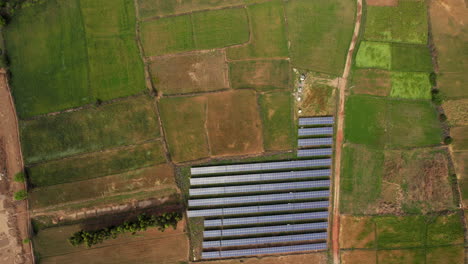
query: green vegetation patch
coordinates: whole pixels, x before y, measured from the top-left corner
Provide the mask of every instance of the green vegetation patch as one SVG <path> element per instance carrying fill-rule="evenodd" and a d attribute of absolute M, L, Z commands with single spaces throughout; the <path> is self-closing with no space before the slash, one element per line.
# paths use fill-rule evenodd
<path fill-rule="evenodd" d="M 384 158 L 383 152 L 379 150 L 373 150 L 361 145 L 350 144 L 346 144 L 343 150 L 343 167 L 341 181 L 341 213 L 360 214 L 373 212 L 377 206 L 376 203 L 380 197 L 382 185 L 382 181 Z"/>
<path fill-rule="evenodd" d="M 377 258 L 379 264 L 410 263 L 417 264 L 421 264 L 425 263 L 425 251 L 421 247 L 416 249 L 411 249 L 389 250 L 381 250 L 377 251 Z"/>
<path fill-rule="evenodd" d="M 166 161 L 163 147 L 160 140 L 140 145 L 125 147 L 101 152 L 97 152 L 44 163 L 28 168 L 30 183 L 35 187 L 40 187 L 47 186 L 69 182 L 84 180 L 113 174 L 161 163 Z"/>
<path fill-rule="evenodd" d="M 246 10 L 243 8 L 228 8 L 230 9 L 225 9 L 210 11 L 193 13 L 192 15 L 194 32 L 194 38 L 197 49 L 204 49 L 219 48 L 244 43 L 249 41 L 249 25 Z"/>
<path fill-rule="evenodd" d="M 294 135 L 293 131 L 294 127 L 292 117 L 292 99 L 289 92 L 275 92 L 261 95 L 260 98 L 261 113 L 263 124 L 264 150 L 289 150 L 293 148 L 293 143 Z"/>
<path fill-rule="evenodd" d="M 352 85 L 351 91 L 356 94 L 364 94 L 382 96 L 389 96 L 391 89 L 391 74 L 389 71 L 374 69 L 355 69 L 353 72 L 351 81 Z"/>
<path fill-rule="evenodd" d="M 290 84 L 290 72 L 289 61 L 285 60 L 268 60 L 252 61 L 240 61 L 229 63 L 231 84 L 233 88 L 253 88 L 259 90 L 284 89 L 288 89 Z"/>
<path fill-rule="evenodd" d="M 319 72 L 328 73 L 337 76 L 341 75 L 344 67 L 347 53 L 354 29 L 355 1 L 349 0 L 320 0 L 316 1 L 304 0 L 293 0 L 286 3 L 286 11 L 288 24 L 289 36 L 291 43 L 291 56 L 292 63 L 295 67 L 307 69 Z"/>
<path fill-rule="evenodd" d="M 202 97 L 170 97 L 164 98 L 160 101 L 160 111 L 164 129 L 168 143 L 168 147 L 173 161 L 178 162 L 201 159 L 209 156 L 209 148 L 207 136 L 205 131 L 206 113 L 207 104 L 206 103 L 206 98 Z"/>
<path fill-rule="evenodd" d="M 425 73 L 409 72 L 391 72 L 392 85 L 392 89 L 390 95 L 392 97 L 404 98 L 409 99 L 431 99 L 431 84 L 429 80 L 429 74 Z"/>
<path fill-rule="evenodd" d="M 427 9 L 425 1 L 400 0 L 397 6 L 368 6 L 367 8 L 366 25 L 364 35 L 365 40 L 380 41 L 399 42 L 406 43 L 423 44 L 427 43 L 428 22 L 427 15 Z"/>
<path fill-rule="evenodd" d="M 364 41 L 360 44 L 356 59 L 356 66 L 362 68 L 371 68 L 390 69 L 392 61 L 392 51 L 390 43 L 374 42 Z"/>
<path fill-rule="evenodd" d="M 397 44 L 392 44 L 392 61 L 391 66 L 392 70 L 397 71 L 407 71 L 428 72 L 433 72 L 432 60 L 432 56 L 429 49 L 426 45 L 419 45 Z"/>
<path fill-rule="evenodd" d="M 248 11 L 251 28 L 251 42 L 245 46 L 239 47 L 232 47 L 227 50 L 227 54 L 230 59 L 257 58 L 274 57 L 288 57 L 288 51 L 286 31 L 283 8 L 283 4 L 281 0 L 276 0 L 261 4 L 248 6 Z"/>
<path fill-rule="evenodd" d="M 195 44 L 193 38 L 191 15 L 183 15 L 179 16 L 168 17 L 150 21 L 141 22 L 141 39 L 143 48 L 146 56 L 153 56 L 171 53 L 186 51 L 195 49 Z"/>
<path fill-rule="evenodd" d="M 388 248 L 411 247 L 423 246 L 424 244 L 426 228 L 424 216 L 406 216 L 404 217 L 390 216 L 380 217 L 375 219 L 377 227 L 377 244 L 379 248 Z"/>
<path fill-rule="evenodd" d="M 138 7 L 140 18 L 144 19 L 145 18 L 160 16 L 170 15 L 190 12 L 192 9 L 192 0 L 179 0 L 175 1 L 159 0 L 137 0 Z"/>
<path fill-rule="evenodd" d="M 454 140 L 452 146 L 454 150 L 468 150 L 468 137 L 465 135 L 468 135 L 468 126 L 464 126 L 460 127 L 455 127 L 451 128 L 451 136 Z"/>
<path fill-rule="evenodd" d="M 465 263 L 465 249 L 462 244 L 457 246 L 452 246 L 438 247 L 428 248 L 426 251 L 426 264 L 430 264 L 451 263 Z"/>
<path fill-rule="evenodd" d="M 86 40 L 78 0 L 64 1 L 55 1 L 51 0 L 20 9 L 15 15 L 5 31 L 6 46 L 11 63 L 10 69 L 12 73 L 11 85 L 19 117 L 24 118 L 75 107 L 92 102 L 92 98 L 88 88 L 88 60 L 86 48 Z"/>
<path fill-rule="evenodd" d="M 114 146 L 128 145 L 142 142 L 159 136 L 159 126 L 154 109 L 154 105 L 151 98 L 146 96 L 140 96 L 97 107 L 51 116 L 46 116 L 19 123 L 24 155 L 26 163 L 32 163 L 65 157 L 71 155 L 95 151 Z"/>
<path fill-rule="evenodd" d="M 458 244 L 462 244 L 464 240 L 464 229 L 462 219 L 462 214 L 458 213 L 453 213 L 436 217 L 434 221 L 428 224 L 427 239 L 427 245 L 432 246 L 439 245 Z"/>

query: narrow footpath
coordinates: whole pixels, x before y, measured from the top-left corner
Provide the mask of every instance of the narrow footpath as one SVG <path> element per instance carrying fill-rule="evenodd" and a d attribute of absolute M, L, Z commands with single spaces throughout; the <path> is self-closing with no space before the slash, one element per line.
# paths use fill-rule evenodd
<path fill-rule="evenodd" d="M 340 247 L 339 243 L 340 233 L 340 213 L 339 209 L 340 195 L 341 154 L 342 150 L 343 140 L 344 135 L 343 134 L 345 111 L 344 113 L 345 105 L 346 88 L 349 74 L 351 68 L 354 51 L 358 38 L 361 23 L 362 11 L 362 0 L 357 0 L 357 11 L 353 36 L 351 41 L 346 60 L 344 71 L 342 76 L 339 80 L 338 88 L 339 90 L 339 97 L 338 114 L 336 122 L 337 126 L 335 150 L 334 176 L 333 181 L 334 186 L 333 203 L 333 214 L 332 237 L 332 244 L 333 264 L 340 264 Z"/>

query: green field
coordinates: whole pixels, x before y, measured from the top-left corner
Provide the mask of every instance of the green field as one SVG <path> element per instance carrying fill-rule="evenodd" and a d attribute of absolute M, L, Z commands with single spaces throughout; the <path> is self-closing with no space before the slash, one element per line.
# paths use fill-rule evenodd
<path fill-rule="evenodd" d="M 205 131 L 206 113 L 206 99 L 202 97 L 173 97 L 171 98 L 163 98 L 160 102 L 160 111 L 164 129 L 166 134 L 166 138 L 168 142 L 168 147 L 173 161 L 179 162 L 204 158 L 209 156 L 209 148 L 207 136 Z"/>
<path fill-rule="evenodd" d="M 30 184 L 35 187 L 40 187 L 89 179 L 123 172 L 135 169 L 165 162 L 164 150 L 160 141 L 151 142 L 139 145 L 120 148 L 102 152 L 96 152 L 59 160 L 44 163 L 28 168 L 28 172 Z"/>
<path fill-rule="evenodd" d="M 364 36 L 365 40 L 396 42 L 404 43 L 423 44 L 427 43 L 428 22 L 427 13 L 427 9 L 425 1 L 413 0 L 400 0 L 397 6 L 393 7 L 377 6 L 368 6 L 367 9 L 366 23 L 365 27 Z"/>
<path fill-rule="evenodd" d="M 195 46 L 199 49 L 208 49 L 224 47 L 244 43 L 249 41 L 249 27 L 247 14 L 245 8 L 234 8 L 230 9 L 224 9 L 205 12 L 201 12 L 193 13 L 192 16 L 194 35 Z"/>
<path fill-rule="evenodd" d="M 247 9 L 252 30 L 251 42 L 247 46 L 229 48 L 227 51 L 227 56 L 231 59 L 257 58 L 274 57 L 288 57 L 288 49 L 286 32 L 283 8 L 283 4 L 281 0 L 273 1 L 261 4 L 248 6 L 248 9 Z"/>
<path fill-rule="evenodd" d="M 289 89 L 290 85 L 290 73 L 289 62 L 286 60 L 263 60 L 253 61 L 249 60 L 247 61 L 238 61 L 229 63 L 230 75 L 231 84 L 233 88 L 253 88 L 260 91 L 264 91 L 274 89 Z"/>
<path fill-rule="evenodd" d="M 407 216 L 405 217 L 389 216 L 387 217 L 380 217 L 376 219 L 377 231 L 377 246 L 380 248 L 413 247 L 423 246 L 424 244 L 426 228 L 425 225 L 425 218 L 422 216 Z"/>
<path fill-rule="evenodd" d="M 392 70 L 397 71 L 420 72 L 433 72 L 432 60 L 432 56 L 429 49 L 426 45 L 418 45 L 396 44 L 392 44 L 392 59 L 391 66 Z"/>
<path fill-rule="evenodd" d="M 192 0 L 180 0 L 176 1 L 158 0 L 137 0 L 138 7 L 140 16 L 141 19 L 159 16 L 171 15 L 175 14 L 186 13 L 192 11 Z"/>
<path fill-rule="evenodd" d="M 349 45 L 353 34 L 355 9 L 355 1 L 349 0 L 340 1 L 338 0 L 320 0 L 316 1 L 304 0 L 291 0 L 286 3 L 286 10 L 288 25 L 289 39 L 291 43 L 290 51 L 292 64 L 296 67 L 331 74 L 337 76 L 342 74 L 343 69 Z"/>
<path fill-rule="evenodd" d="M 363 41 L 360 45 L 357 53 L 356 60 L 356 66 L 362 68 L 371 68 L 390 69 L 392 61 L 392 51 L 390 43 L 375 42 Z"/>
<path fill-rule="evenodd" d="M 459 212 L 450 214 L 443 215 L 436 217 L 433 221 L 428 224 L 427 237 L 427 245 L 432 246 L 436 246 L 454 244 L 464 244 L 464 231 L 462 219 L 463 216 Z"/>
<path fill-rule="evenodd" d="M 67 156 L 100 150 L 111 147 L 140 143 L 160 136 L 159 126 L 151 98 L 146 96 L 140 96 L 97 107 L 88 108 L 80 111 L 70 112 L 52 116 L 46 116 L 33 120 L 20 122 L 20 127 L 23 152 L 26 164 L 61 158 Z"/>
<path fill-rule="evenodd" d="M 275 92 L 271 93 L 260 95 L 260 103 L 263 126 L 264 150 L 289 150 L 293 148 L 294 138 L 294 128 L 291 109 L 292 109 L 292 99 L 289 92 Z"/>
<path fill-rule="evenodd" d="M 409 99 L 431 99 L 431 84 L 429 78 L 429 74 L 425 73 L 409 72 L 392 72 L 391 75 L 392 85 L 392 89 L 389 96 L 393 97 Z"/>

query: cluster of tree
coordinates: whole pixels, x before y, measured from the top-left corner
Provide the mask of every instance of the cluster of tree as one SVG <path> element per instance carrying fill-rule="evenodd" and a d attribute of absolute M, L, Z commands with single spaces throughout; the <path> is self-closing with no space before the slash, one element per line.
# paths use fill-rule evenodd
<path fill-rule="evenodd" d="M 3 26 L 7 24 L 10 20 L 13 15 L 14 15 L 15 11 L 23 6 L 26 6 L 34 4 L 39 2 L 43 2 L 45 0 L 0 0 L 0 26 Z"/>
<path fill-rule="evenodd" d="M 115 239 L 119 234 L 128 233 L 134 234 L 139 231 L 143 231 L 152 227 L 157 227 L 160 231 L 164 231 L 166 228 L 171 227 L 176 228 L 177 224 L 182 218 L 181 213 L 175 212 L 168 213 L 164 213 L 158 216 L 149 216 L 145 214 L 142 214 L 138 216 L 136 221 L 130 222 L 127 221 L 120 225 L 93 231 L 86 231 L 82 230 L 73 234 L 68 240 L 73 246 L 76 246 L 84 244 L 88 247 L 101 243 L 105 240 L 110 239 Z"/>

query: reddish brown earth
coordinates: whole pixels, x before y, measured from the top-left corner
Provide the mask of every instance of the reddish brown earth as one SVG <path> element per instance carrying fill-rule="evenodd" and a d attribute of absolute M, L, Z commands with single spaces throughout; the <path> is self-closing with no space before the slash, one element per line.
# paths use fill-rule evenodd
<path fill-rule="evenodd" d="M 27 204 L 25 201 L 21 202 L 13 201 L 13 194 L 24 187 L 24 185 L 13 181 L 14 175 L 22 170 L 23 164 L 19 139 L 17 117 L 7 81 L 5 72 L 2 68 L 0 71 L 0 167 L 0 263 L 33 263 L 31 243 L 23 243 L 23 239 L 29 238 L 29 218 Z"/>

